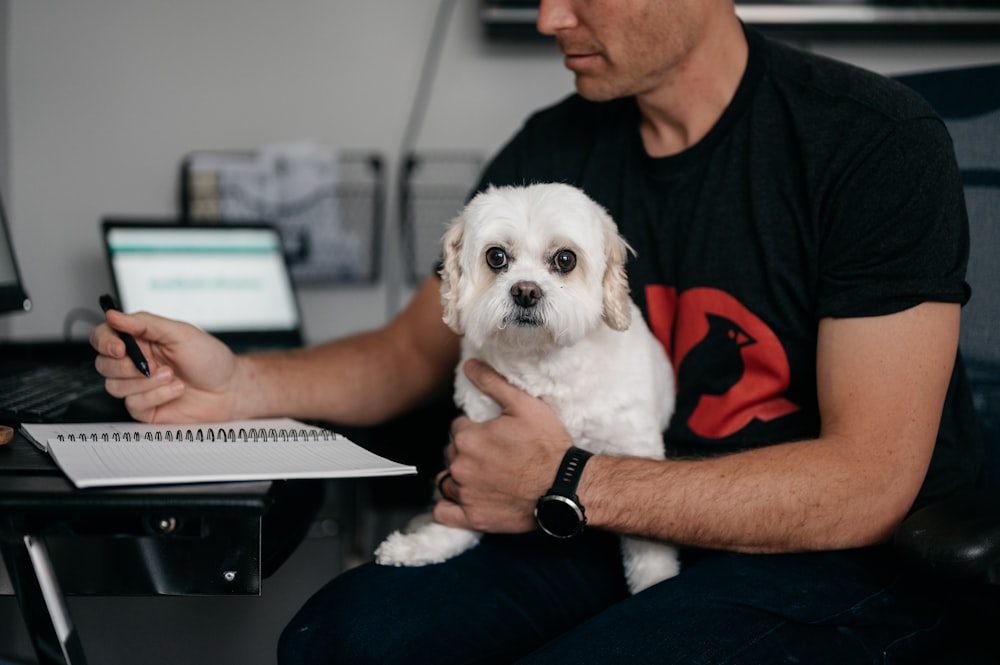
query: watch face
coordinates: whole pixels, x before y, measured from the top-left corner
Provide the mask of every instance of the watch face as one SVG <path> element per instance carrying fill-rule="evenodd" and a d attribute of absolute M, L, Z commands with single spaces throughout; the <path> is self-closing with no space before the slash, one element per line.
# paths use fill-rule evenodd
<path fill-rule="evenodd" d="M 572 500 L 566 497 L 550 494 L 540 498 L 535 509 L 535 519 L 541 529 L 550 535 L 559 538 L 568 538 L 582 531 L 586 521 L 583 509 Z"/>

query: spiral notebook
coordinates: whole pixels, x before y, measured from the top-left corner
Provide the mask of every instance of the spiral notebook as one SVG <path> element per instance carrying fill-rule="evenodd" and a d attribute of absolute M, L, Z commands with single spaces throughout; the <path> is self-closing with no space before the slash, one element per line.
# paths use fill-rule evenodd
<path fill-rule="evenodd" d="M 415 467 L 394 462 L 370 452 L 341 435 L 326 429 L 284 418 L 187 425 L 152 425 L 136 423 L 22 424 L 22 432 L 38 447 L 49 454 L 74 485 L 81 488 L 119 486 L 312 478 L 348 478 L 409 475 L 417 473 Z"/>

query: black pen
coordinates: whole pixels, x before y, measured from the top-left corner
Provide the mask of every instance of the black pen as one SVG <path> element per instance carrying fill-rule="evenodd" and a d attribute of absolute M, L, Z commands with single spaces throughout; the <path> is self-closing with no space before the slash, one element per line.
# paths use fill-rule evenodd
<path fill-rule="evenodd" d="M 150 377 L 150 372 L 147 360 L 146 360 L 133 336 L 124 332 L 116 331 L 118 335 L 124 343 L 126 348 L 126 353 L 136 366 L 146 377 Z M 100 296 L 99 301 L 103 311 L 106 312 L 110 309 L 119 310 L 112 297 L 106 293 Z"/>

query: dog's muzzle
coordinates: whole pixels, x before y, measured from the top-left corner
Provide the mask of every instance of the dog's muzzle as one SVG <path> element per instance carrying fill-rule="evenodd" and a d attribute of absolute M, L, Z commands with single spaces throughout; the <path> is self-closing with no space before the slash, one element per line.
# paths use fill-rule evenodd
<path fill-rule="evenodd" d="M 536 327 L 541 325 L 540 313 L 536 307 L 542 296 L 542 290 L 536 283 L 528 281 L 519 281 L 510 288 L 510 294 L 513 302 L 516 306 L 508 320 L 517 325 L 527 327 Z"/>
<path fill-rule="evenodd" d="M 521 307 L 526 309 L 534 307 L 542 297 L 542 292 L 540 288 L 536 283 L 528 281 L 519 281 L 511 287 L 510 293 L 516 304 Z"/>

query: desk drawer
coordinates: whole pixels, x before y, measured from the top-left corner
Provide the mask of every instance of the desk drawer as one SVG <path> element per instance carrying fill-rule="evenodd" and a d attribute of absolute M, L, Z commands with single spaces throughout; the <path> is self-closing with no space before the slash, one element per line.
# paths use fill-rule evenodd
<path fill-rule="evenodd" d="M 254 516 L 187 517 L 181 523 L 160 525 L 159 520 L 113 521 L 88 521 L 85 530 L 75 529 L 72 522 L 63 525 L 64 533 L 48 533 L 44 538 L 63 593 L 67 595 L 259 595 L 261 586 L 261 518 Z M 0 594 L 11 596 L 14 592 L 7 571 L 0 560 Z"/>

